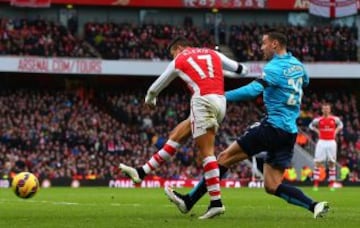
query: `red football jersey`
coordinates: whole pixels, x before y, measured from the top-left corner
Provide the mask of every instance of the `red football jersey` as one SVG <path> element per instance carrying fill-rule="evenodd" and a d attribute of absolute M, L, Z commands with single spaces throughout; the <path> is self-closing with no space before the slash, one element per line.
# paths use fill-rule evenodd
<path fill-rule="evenodd" d="M 336 136 L 335 133 L 335 131 L 338 126 L 342 126 L 342 122 L 341 121 L 338 117 L 334 116 L 330 116 L 326 117 L 322 116 L 315 119 L 311 124 L 313 125 L 317 125 L 317 127 L 319 131 L 319 139 L 330 140 L 334 140 Z"/>
<path fill-rule="evenodd" d="M 198 95 L 215 94 L 224 95 L 224 77 L 222 68 L 222 62 L 220 56 L 214 51 L 210 49 L 204 48 L 187 48 L 177 56 L 175 60 L 175 68 L 179 75 L 187 84 L 193 95 L 197 94 Z"/>

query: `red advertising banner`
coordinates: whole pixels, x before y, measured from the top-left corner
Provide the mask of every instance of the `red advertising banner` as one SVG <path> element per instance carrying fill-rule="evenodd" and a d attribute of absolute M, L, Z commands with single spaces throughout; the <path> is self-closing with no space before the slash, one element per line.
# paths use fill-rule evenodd
<path fill-rule="evenodd" d="M 146 179 L 139 184 L 135 185 L 130 179 L 125 179 L 109 180 L 109 187 L 116 188 L 161 188 L 169 186 L 176 188 L 180 188 L 187 187 L 191 188 L 196 186 L 200 181 L 196 179 L 176 180 L 170 179 L 154 178 Z M 226 188 L 238 188 L 245 187 L 258 188 L 263 187 L 263 181 L 250 182 L 247 180 L 237 180 L 227 179 L 225 180 L 221 180 L 220 183 L 221 187 Z"/>
<path fill-rule="evenodd" d="M 150 1 L 146 0 L 104 0 L 100 1 L 92 0 L 47 0 L 54 4 L 61 4 L 84 5 L 100 5 L 107 6 L 114 5 L 114 7 L 134 7 L 169 8 L 204 8 L 235 9 L 260 9 L 265 8 L 266 4 L 266 0 L 170 0 L 154 0 Z M 0 0 L 0 2 L 21 1 L 27 2 L 31 2 L 33 0 Z M 45 1 L 43 0 L 34 0 L 37 1 Z"/>
<path fill-rule="evenodd" d="M 284 10 L 304 10 L 308 9 L 309 4 L 309 0 L 289 0 L 285 1 L 273 0 L 268 0 L 267 3 L 267 9 Z"/>
<path fill-rule="evenodd" d="M 233 9 L 258 9 L 281 10 L 307 10 L 309 7 L 309 0 L 289 0 L 285 1 L 275 0 L 170 0 L 154 0 L 150 1 L 146 0 L 104 0 L 100 1 L 90 0 L 48 0 L 53 4 L 58 4 L 65 5 L 63 4 L 82 5 L 91 5 L 98 6 L 96 5 L 108 6 L 112 5 L 115 7 L 135 7 L 142 8 L 140 7 L 149 8 L 204 8 Z M 0 0 L 0 2 L 9 2 L 13 1 L 26 2 L 31 2 L 42 1 L 44 0 Z M 357 6 L 360 10 L 360 0 L 357 0 Z"/>
<path fill-rule="evenodd" d="M 165 8 L 170 8 L 183 7 L 183 1 L 181 0 L 171 0 L 173 1 L 159 0 L 148 1 L 146 0 L 104 0 L 100 1 L 92 0 L 51 0 L 52 4 L 63 4 L 84 5 L 102 5 L 106 6 L 112 5 L 120 7 L 124 6 L 129 7 L 144 7 Z"/>

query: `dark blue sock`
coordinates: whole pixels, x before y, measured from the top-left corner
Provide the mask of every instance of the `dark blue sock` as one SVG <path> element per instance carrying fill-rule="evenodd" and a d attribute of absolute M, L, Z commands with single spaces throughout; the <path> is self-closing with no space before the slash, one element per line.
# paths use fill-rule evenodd
<path fill-rule="evenodd" d="M 313 212 L 314 208 L 315 202 L 304 194 L 301 190 L 295 187 L 288 185 L 284 184 L 280 184 L 277 189 L 275 193 L 275 195 L 287 201 L 288 203 L 303 207 Z"/>
<path fill-rule="evenodd" d="M 191 208 L 192 208 L 192 206 L 196 204 L 196 202 L 202 198 L 202 196 L 206 194 L 207 192 L 207 188 L 206 183 L 204 178 L 202 178 L 200 182 L 188 193 L 190 200 L 189 204 L 186 205 Z M 226 172 L 229 169 L 223 166 L 219 165 L 220 175 L 220 179 L 223 177 Z"/>

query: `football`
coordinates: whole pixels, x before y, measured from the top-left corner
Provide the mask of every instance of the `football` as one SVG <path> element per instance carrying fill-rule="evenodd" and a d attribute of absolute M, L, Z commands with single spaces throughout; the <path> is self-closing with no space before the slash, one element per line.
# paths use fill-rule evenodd
<path fill-rule="evenodd" d="M 12 188 L 14 192 L 17 196 L 21 198 L 26 199 L 33 197 L 37 192 L 39 188 L 39 183 L 37 177 L 33 174 L 29 172 L 21 172 L 16 175 L 12 181 Z"/>

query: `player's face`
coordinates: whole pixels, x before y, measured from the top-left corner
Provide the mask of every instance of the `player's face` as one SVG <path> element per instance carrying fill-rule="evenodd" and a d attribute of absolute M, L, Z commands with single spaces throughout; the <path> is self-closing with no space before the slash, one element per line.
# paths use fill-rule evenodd
<path fill-rule="evenodd" d="M 331 112 L 331 107 L 328 105 L 323 105 L 322 108 L 322 113 L 325 115 L 329 115 Z"/>
<path fill-rule="evenodd" d="M 262 49 L 263 53 L 264 59 L 268 60 L 272 58 L 275 52 L 276 47 L 278 42 L 274 40 L 271 40 L 268 35 L 263 35 L 262 40 L 261 51 Z"/>

